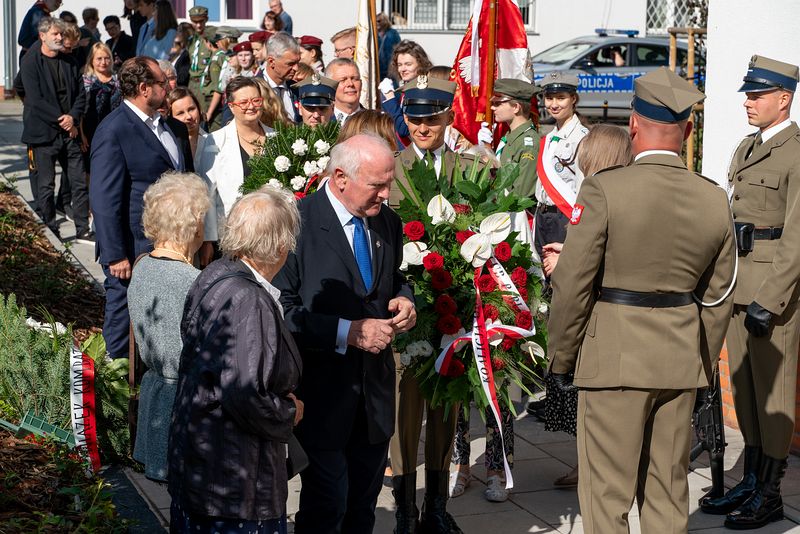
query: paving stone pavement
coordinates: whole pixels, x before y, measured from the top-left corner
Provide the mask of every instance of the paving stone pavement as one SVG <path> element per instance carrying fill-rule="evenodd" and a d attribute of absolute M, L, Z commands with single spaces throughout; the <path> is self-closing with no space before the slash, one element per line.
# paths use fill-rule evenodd
<path fill-rule="evenodd" d="M 498 533 L 502 534 L 543 533 L 583 534 L 583 529 L 576 491 L 552 489 L 552 481 L 576 464 L 575 440 L 567 434 L 546 432 L 543 425 L 522 411 L 515 424 L 515 486 L 508 501 L 501 503 L 490 503 L 483 498 L 486 480 L 483 458 L 485 443 L 483 424 L 477 412 L 472 410 L 472 482 L 464 495 L 449 502 L 448 508 L 466 534 Z M 24 146 L 19 143 L 22 126 L 19 101 L 0 102 L 0 172 L 6 180 L 13 182 L 22 196 L 30 201 Z M 697 499 L 711 487 L 707 455 L 703 455 L 692 467 L 689 474 L 690 496 L 689 532 L 703 534 L 731 532 L 723 528 L 724 517 L 702 514 L 697 507 Z M 792 456 L 783 486 L 784 500 L 787 518 L 754 532 L 763 534 L 800 533 L 800 458 Z M 164 527 L 168 525 L 170 499 L 164 486 L 153 482 L 131 469 L 125 469 L 126 474 Z M 727 447 L 725 456 L 726 484 L 732 487 L 741 475 L 743 442 L 738 430 L 726 428 Z M 389 480 L 385 479 L 376 510 L 375 534 L 391 534 L 394 524 L 394 506 Z M 69 250 L 101 284 L 103 279 L 102 272 L 94 260 L 94 250 L 90 245 L 73 244 Z M 289 482 L 289 497 L 287 505 L 292 533 L 294 515 L 298 507 L 300 485 L 299 476 Z M 422 503 L 424 478 L 423 457 L 419 457 L 417 500 Z M 631 533 L 639 533 L 638 513 L 634 505 L 630 515 Z M 60 229 L 67 242 L 74 234 L 74 226 L 64 220 Z M 152 528 L 143 525 L 134 532 L 152 532 Z"/>

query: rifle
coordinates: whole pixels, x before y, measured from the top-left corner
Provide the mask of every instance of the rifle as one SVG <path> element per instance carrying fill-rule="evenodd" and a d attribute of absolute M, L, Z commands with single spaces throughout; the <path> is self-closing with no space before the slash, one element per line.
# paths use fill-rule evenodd
<path fill-rule="evenodd" d="M 724 434 L 724 423 L 722 409 L 719 370 L 714 371 L 713 383 L 708 387 L 700 390 L 692 417 L 692 421 L 698 441 L 690 452 L 690 461 L 693 461 L 705 451 L 709 452 L 712 487 L 705 497 L 720 497 L 725 494 L 724 479 L 724 453 L 726 445 Z"/>

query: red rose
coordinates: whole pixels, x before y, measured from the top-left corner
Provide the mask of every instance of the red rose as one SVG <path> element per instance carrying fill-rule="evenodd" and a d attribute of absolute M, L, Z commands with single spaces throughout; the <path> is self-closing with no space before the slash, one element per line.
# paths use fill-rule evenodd
<path fill-rule="evenodd" d="M 494 305 L 490 304 L 486 304 L 484 307 L 484 316 L 486 320 L 497 320 L 499 317 L 499 311 Z"/>
<path fill-rule="evenodd" d="M 306 197 L 306 193 L 302 192 L 294 192 L 294 195 L 296 200 L 300 200 Z"/>
<path fill-rule="evenodd" d="M 516 326 L 524 329 L 529 330 L 532 325 L 532 317 L 529 311 L 522 311 L 516 314 L 515 321 Z"/>
<path fill-rule="evenodd" d="M 502 350 L 507 352 L 511 350 L 515 345 L 515 340 L 514 340 L 509 337 L 505 337 L 502 342 L 500 346 Z"/>
<path fill-rule="evenodd" d="M 453 203 L 452 206 L 454 210 L 457 214 L 467 214 L 471 212 L 471 208 L 469 205 L 463 204 L 459 204 Z"/>
<path fill-rule="evenodd" d="M 412 241 L 416 241 L 420 240 L 423 236 L 425 232 L 424 224 L 419 221 L 412 221 L 404 225 L 404 232 L 407 237 Z"/>
<path fill-rule="evenodd" d="M 488 293 L 492 291 L 497 287 L 495 282 L 491 275 L 485 274 L 487 275 L 481 275 L 478 279 L 477 285 L 480 292 L 484 293 Z"/>
<path fill-rule="evenodd" d="M 526 288 L 524 287 L 519 287 L 518 290 L 520 294 L 520 296 L 525 303 L 528 303 L 528 292 Z"/>
<path fill-rule="evenodd" d="M 449 335 L 453 335 L 457 333 L 462 326 L 460 320 L 454 315 L 445 315 L 438 320 L 436 324 L 437 329 L 443 334 Z"/>
<path fill-rule="evenodd" d="M 507 242 L 503 241 L 496 245 L 494 251 L 494 255 L 499 262 L 504 262 L 508 261 L 511 257 L 512 252 L 511 247 Z"/>
<path fill-rule="evenodd" d="M 434 307 L 435 311 L 440 315 L 444 316 L 449 315 L 453 315 L 457 310 L 457 306 L 455 301 L 449 295 L 443 294 L 438 297 L 435 302 Z"/>
<path fill-rule="evenodd" d="M 448 377 L 455 378 L 460 376 L 464 374 L 465 370 L 464 364 L 459 360 L 454 357 L 451 359 L 447 368 L 442 370 L 442 374 Z"/>
<path fill-rule="evenodd" d="M 475 235 L 475 232 L 468 230 L 464 230 L 466 231 L 462 231 L 456 232 L 456 239 L 459 244 L 463 244 L 467 239 L 473 235 Z"/>
<path fill-rule="evenodd" d="M 439 253 L 431 252 L 423 258 L 423 265 L 426 270 L 430 271 L 441 270 L 444 265 L 444 259 Z"/>
<path fill-rule="evenodd" d="M 453 281 L 452 276 L 449 272 L 441 269 L 439 270 L 433 271 L 429 274 L 431 274 L 431 285 L 433 289 L 439 291 L 443 291 L 451 287 Z"/>
<path fill-rule="evenodd" d="M 502 370 L 505 366 L 505 364 L 503 360 L 498 358 L 492 358 L 492 362 L 491 360 L 493 370 L 496 371 Z M 505 344 L 505 341 L 502 343 Z"/>
<path fill-rule="evenodd" d="M 527 283 L 528 275 L 524 268 L 520 267 L 516 267 L 512 272 L 510 276 L 513 283 L 519 288 L 523 287 Z"/>

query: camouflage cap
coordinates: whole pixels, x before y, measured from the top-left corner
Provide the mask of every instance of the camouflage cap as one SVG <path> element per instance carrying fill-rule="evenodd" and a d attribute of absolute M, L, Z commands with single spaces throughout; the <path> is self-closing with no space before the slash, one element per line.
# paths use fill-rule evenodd
<path fill-rule="evenodd" d="M 188 13 L 190 18 L 197 18 L 201 17 L 208 18 L 208 11 L 207 7 L 201 6 L 195 6 L 190 8 Z"/>
<path fill-rule="evenodd" d="M 665 67 L 661 67 L 636 79 L 634 83 L 635 87 L 634 91 L 635 95 L 632 104 L 633 110 L 640 115 L 657 122 L 666 123 L 674 123 L 686 120 L 690 116 L 693 105 L 705 99 L 705 95 L 692 84 Z"/>
<path fill-rule="evenodd" d="M 242 34 L 240 30 L 236 28 L 228 26 L 219 26 L 216 31 L 217 35 L 223 38 L 230 38 L 235 40 L 239 38 Z"/>
<path fill-rule="evenodd" d="M 739 90 L 739 92 L 757 92 L 781 89 L 794 92 L 800 79 L 798 71 L 798 66 L 756 55 L 753 55 L 749 64 L 747 73 L 743 79 L 744 83 Z"/>
<path fill-rule="evenodd" d="M 506 78 L 500 78 L 495 81 L 494 90 L 494 95 L 505 95 L 514 99 L 526 102 L 530 102 L 535 95 L 542 89 L 525 80 Z"/>

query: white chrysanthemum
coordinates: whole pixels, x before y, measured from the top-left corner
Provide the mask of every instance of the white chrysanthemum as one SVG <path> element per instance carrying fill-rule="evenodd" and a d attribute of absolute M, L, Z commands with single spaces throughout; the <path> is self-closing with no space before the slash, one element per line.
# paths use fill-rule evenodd
<path fill-rule="evenodd" d="M 315 161 L 308 161 L 304 163 L 303 170 L 306 176 L 310 177 L 316 174 L 318 174 L 319 170 Z"/>
<path fill-rule="evenodd" d="M 404 352 L 400 354 L 400 361 L 401 365 L 406 366 L 410 365 L 412 357 L 408 352 Z"/>
<path fill-rule="evenodd" d="M 293 190 L 297 191 L 302 190 L 306 183 L 306 178 L 302 176 L 294 176 L 296 177 L 292 178 L 290 182 Z"/>
<path fill-rule="evenodd" d="M 420 340 L 418 343 L 418 350 L 419 356 L 425 356 L 425 357 L 433 355 L 433 347 L 428 341 L 424 340 Z"/>
<path fill-rule="evenodd" d="M 324 170 L 327 166 L 330 159 L 331 158 L 327 156 L 323 156 L 317 160 L 316 164 L 320 172 Z"/>
<path fill-rule="evenodd" d="M 272 187 L 278 188 L 282 188 L 283 187 L 282 183 L 278 180 L 274 178 L 273 178 L 269 180 L 267 184 Z"/>
<path fill-rule="evenodd" d="M 315 141 L 314 147 L 316 151 L 319 155 L 323 156 L 329 152 L 330 148 L 330 144 L 322 140 Z"/>
<path fill-rule="evenodd" d="M 308 146 L 304 139 L 298 139 L 293 143 L 291 147 L 294 154 L 300 156 L 305 155 L 308 150 Z"/>
<path fill-rule="evenodd" d="M 291 166 L 291 162 L 289 158 L 285 156 L 281 155 L 276 158 L 274 163 L 275 169 L 279 172 L 284 172 L 288 171 Z"/>

